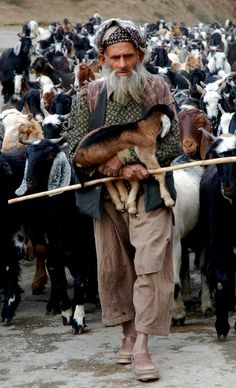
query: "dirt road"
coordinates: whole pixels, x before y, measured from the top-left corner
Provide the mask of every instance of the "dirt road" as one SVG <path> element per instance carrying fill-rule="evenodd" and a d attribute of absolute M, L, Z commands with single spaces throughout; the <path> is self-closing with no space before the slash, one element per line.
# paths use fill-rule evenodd
<path fill-rule="evenodd" d="M 37 296 L 31 294 L 31 283 L 34 271 L 34 263 L 25 261 L 22 265 L 22 275 L 21 286 L 24 290 L 20 304 L 11 325 L 7 326 L 0 325 L 0 388 L 91 388 L 144 387 L 145 383 L 139 383 L 134 379 L 130 365 L 122 366 L 114 364 L 114 356 L 120 342 L 121 336 L 119 327 L 107 328 L 102 325 L 100 309 L 93 305 L 86 305 L 87 317 L 87 332 L 82 335 L 72 335 L 70 326 L 63 326 L 60 316 L 45 316 L 46 303 L 49 295 L 49 284 L 47 284 L 45 294 Z M 151 337 L 150 342 L 150 350 L 154 360 L 159 366 L 161 377 L 160 381 L 146 384 L 148 387 L 169 388 L 236 388 L 236 334 L 233 328 L 236 315 L 230 317 L 231 329 L 227 341 L 217 341 L 214 327 L 214 318 L 203 318 L 196 308 L 194 314 L 188 315 L 184 326 L 172 328 L 169 338 Z M 12 47 L 17 40 L 18 29 L 12 29 L 4 30 L 0 29 L 0 48 Z M 192 280 L 196 291 L 199 274 L 192 273 Z M 0 295 L 0 306 L 2 303 L 2 295 Z"/>

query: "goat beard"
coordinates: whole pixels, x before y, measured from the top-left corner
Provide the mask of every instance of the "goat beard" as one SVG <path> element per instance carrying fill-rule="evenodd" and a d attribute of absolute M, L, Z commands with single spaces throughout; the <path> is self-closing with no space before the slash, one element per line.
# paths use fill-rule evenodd
<path fill-rule="evenodd" d="M 113 101 L 119 104 L 123 105 L 127 105 L 131 98 L 132 99 L 139 104 L 141 104 L 143 99 L 143 92 L 147 81 L 148 73 L 145 67 L 142 63 L 138 63 L 134 69 L 129 69 L 132 75 L 128 76 L 117 76 L 118 69 L 112 71 L 107 65 L 103 65 L 102 72 L 102 77 L 105 78 L 108 90 L 113 90 Z"/>

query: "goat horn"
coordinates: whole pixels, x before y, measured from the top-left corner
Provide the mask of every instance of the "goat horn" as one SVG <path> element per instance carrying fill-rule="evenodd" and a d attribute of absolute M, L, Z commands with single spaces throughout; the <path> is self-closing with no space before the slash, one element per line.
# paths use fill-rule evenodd
<path fill-rule="evenodd" d="M 26 145 L 32 145 L 36 140 L 38 141 L 39 139 L 24 140 L 22 139 L 22 135 L 20 135 L 18 139 L 19 143 Z"/>
<path fill-rule="evenodd" d="M 44 115 L 44 117 L 46 117 L 50 115 L 50 114 L 46 109 L 44 103 L 43 97 L 41 97 L 40 102 L 40 108 L 42 112 Z"/>
<path fill-rule="evenodd" d="M 74 90 L 74 86 L 72 84 L 71 87 L 67 92 L 66 90 L 65 94 L 70 96 Z"/>
<path fill-rule="evenodd" d="M 205 89 L 201 86 L 198 84 L 196 84 L 196 88 L 199 94 L 200 92 L 201 95 L 205 95 L 206 93 Z"/>
<path fill-rule="evenodd" d="M 222 93 L 220 92 L 224 91 L 225 88 L 227 83 L 227 80 L 224 80 L 220 85 L 219 89 L 219 93 Z"/>
<path fill-rule="evenodd" d="M 200 85 L 204 88 L 206 87 L 206 84 L 202 81 L 200 81 Z"/>
<path fill-rule="evenodd" d="M 60 83 L 58 84 L 53 86 L 56 88 L 57 88 L 61 87 L 62 83 L 62 79 L 60 78 L 59 77 Z"/>
<path fill-rule="evenodd" d="M 70 113 L 69 113 L 62 115 L 58 115 L 58 118 L 63 121 L 67 119 L 69 117 Z"/>
<path fill-rule="evenodd" d="M 55 144 L 59 143 L 63 141 L 66 141 L 67 139 L 65 135 L 60 136 L 62 137 L 51 139 L 49 139 L 51 143 L 52 142 L 54 144 Z"/>

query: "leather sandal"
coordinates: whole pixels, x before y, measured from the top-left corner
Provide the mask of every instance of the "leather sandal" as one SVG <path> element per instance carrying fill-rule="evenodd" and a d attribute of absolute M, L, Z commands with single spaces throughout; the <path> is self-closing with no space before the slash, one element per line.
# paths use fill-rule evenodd
<path fill-rule="evenodd" d="M 116 356 L 116 362 L 120 364 L 131 364 L 131 359 L 133 355 L 133 349 L 136 339 L 135 337 L 124 337 L 122 340 L 120 348 Z"/>
<path fill-rule="evenodd" d="M 156 367 L 152 361 L 148 353 L 140 352 L 142 353 L 134 353 L 132 359 L 132 363 L 134 374 L 138 381 L 139 380 L 144 381 L 153 380 L 157 380 L 160 378 L 158 369 Z"/>

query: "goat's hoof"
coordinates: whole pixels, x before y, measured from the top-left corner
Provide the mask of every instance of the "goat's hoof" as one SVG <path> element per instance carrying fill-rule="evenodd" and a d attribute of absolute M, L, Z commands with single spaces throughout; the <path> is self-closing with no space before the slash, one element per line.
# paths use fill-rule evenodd
<path fill-rule="evenodd" d="M 218 340 L 225 341 L 227 340 L 227 335 L 225 335 L 217 333 L 217 336 Z"/>
<path fill-rule="evenodd" d="M 175 326 L 184 326 L 185 320 L 185 316 L 181 318 L 172 318 L 172 325 Z"/>
<path fill-rule="evenodd" d="M 81 322 L 80 324 L 74 319 L 73 318 L 72 327 L 72 333 L 75 334 L 83 334 L 85 330 L 86 324 L 85 326 L 85 322 L 83 319 L 83 325 Z"/>
<path fill-rule="evenodd" d="M 127 209 L 129 214 L 132 215 L 137 215 L 138 211 L 137 212 L 137 208 L 131 208 L 133 207 Z"/>
<path fill-rule="evenodd" d="M 174 207 L 175 205 L 175 201 L 171 198 L 169 199 L 165 199 L 164 203 L 165 201 L 165 206 L 168 207 Z"/>
<path fill-rule="evenodd" d="M 68 325 L 72 325 L 73 323 L 72 317 L 69 318 L 69 321 L 67 317 L 62 316 L 62 322 L 64 326 Z"/>
<path fill-rule="evenodd" d="M 32 288 L 32 295 L 38 295 L 45 294 L 45 288 L 43 285 L 42 287 L 34 288 Z"/>
<path fill-rule="evenodd" d="M 126 203 L 125 207 L 129 214 L 133 215 L 137 215 L 138 212 L 136 204 L 132 203 Z"/>
<path fill-rule="evenodd" d="M 204 313 L 204 315 L 203 313 L 204 317 L 208 318 L 206 317 L 212 317 L 214 313 L 213 312 L 212 308 L 207 308 Z"/>
<path fill-rule="evenodd" d="M 116 210 L 120 212 L 125 212 L 125 207 L 123 203 L 122 205 L 116 206 Z"/>
<path fill-rule="evenodd" d="M 221 323 L 219 324 L 216 320 L 215 327 L 217 334 L 218 339 L 226 339 L 228 334 L 230 330 L 230 327 L 229 322 Z"/>

